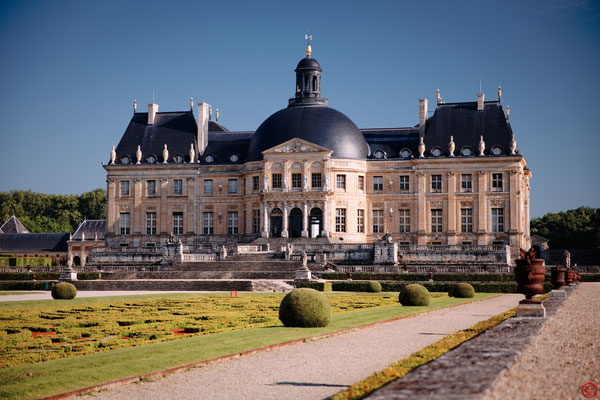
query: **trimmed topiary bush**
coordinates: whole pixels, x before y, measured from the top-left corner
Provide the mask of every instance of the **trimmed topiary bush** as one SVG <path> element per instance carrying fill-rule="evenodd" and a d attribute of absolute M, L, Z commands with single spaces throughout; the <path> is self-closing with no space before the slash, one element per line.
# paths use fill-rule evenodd
<path fill-rule="evenodd" d="M 450 297 L 463 298 L 470 298 L 474 297 L 475 291 L 472 285 L 471 285 L 467 283 L 459 283 L 454 285 L 448 293 Z"/>
<path fill-rule="evenodd" d="M 308 288 L 300 288 L 292 291 L 285 296 L 280 305 L 279 314 L 279 318 L 284 325 L 288 327 L 323 327 L 328 325 L 331 319 L 331 308 L 328 300 L 326 296 L 316 290 Z"/>
<path fill-rule="evenodd" d="M 430 299 L 430 295 L 428 290 L 423 286 L 419 284 L 409 284 L 401 289 L 399 296 L 400 303 L 404 306 L 425 306 L 429 305 Z"/>
<path fill-rule="evenodd" d="M 52 287 L 51 295 L 55 299 L 72 299 L 76 297 L 77 291 L 74 285 L 70 283 L 66 282 L 62 282 Z"/>
<path fill-rule="evenodd" d="M 370 281 L 368 282 L 368 286 L 367 288 L 369 292 L 381 292 L 382 288 L 380 283 L 376 281 Z"/>

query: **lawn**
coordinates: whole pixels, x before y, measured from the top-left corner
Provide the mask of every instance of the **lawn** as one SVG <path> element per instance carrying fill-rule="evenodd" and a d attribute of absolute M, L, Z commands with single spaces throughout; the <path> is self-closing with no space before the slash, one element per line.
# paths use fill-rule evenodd
<path fill-rule="evenodd" d="M 475 299 L 456 299 L 443 296 L 433 300 L 428 307 L 403 307 L 396 302 L 396 294 L 335 293 L 328 296 L 335 313 L 330 325 L 324 328 L 285 328 L 277 321 L 277 307 L 283 294 L 245 294 L 238 298 L 232 298 L 221 295 L 159 295 L 112 298 L 81 298 L 58 306 L 56 301 L 37 301 L 23 302 L 20 307 L 14 304 L 0 305 L 0 315 L 12 317 L 1 322 L 12 329 L 19 324 L 19 333 L 1 333 L 2 344 L 11 336 L 11 351 L 7 347 L 2 357 L 13 361 L 0 371 L 0 398 L 33 398 L 47 396 L 132 376 L 140 375 L 284 342 L 337 331 L 362 325 L 463 303 L 493 296 L 495 294 L 477 294 Z M 41 335 L 33 340 L 31 328 L 55 329 L 57 335 Z M 173 331 L 176 327 L 205 328 L 203 332 L 175 335 Z M 18 337 L 40 348 L 21 350 Z M 77 341 L 76 333 L 90 333 L 89 337 Z M 33 362 L 39 359 L 39 352 L 51 360 L 43 362 Z M 119 326 L 118 321 L 136 321 L 133 325 Z M 40 316 L 66 316 L 61 319 L 48 319 Z M 98 321 L 102 321 L 98 326 L 81 327 Z M 52 342 L 51 337 L 60 337 L 63 342 Z M 159 333 L 165 336 L 153 339 L 149 336 Z M 81 349 L 73 348 L 91 340 Z M 46 349 L 54 351 L 31 351 Z"/>

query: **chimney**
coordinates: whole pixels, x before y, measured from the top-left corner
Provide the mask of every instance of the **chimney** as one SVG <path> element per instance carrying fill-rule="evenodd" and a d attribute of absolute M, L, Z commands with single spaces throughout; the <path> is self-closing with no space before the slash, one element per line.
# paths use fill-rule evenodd
<path fill-rule="evenodd" d="M 197 141 L 198 145 L 199 155 L 203 155 L 206 148 L 208 144 L 208 133 L 209 111 L 209 105 L 204 102 L 198 102 L 198 119 L 197 124 L 198 128 L 197 133 Z"/>
<path fill-rule="evenodd" d="M 419 98 L 419 126 L 421 126 L 425 124 L 427 120 L 428 108 L 428 100 L 425 98 Z"/>
<path fill-rule="evenodd" d="M 149 103 L 148 106 L 148 125 L 153 125 L 155 120 L 155 117 L 158 111 L 159 105 L 154 103 Z"/>
<path fill-rule="evenodd" d="M 484 97 L 485 97 L 484 93 L 478 93 L 477 96 L 477 111 L 482 111 L 484 108 Z"/>

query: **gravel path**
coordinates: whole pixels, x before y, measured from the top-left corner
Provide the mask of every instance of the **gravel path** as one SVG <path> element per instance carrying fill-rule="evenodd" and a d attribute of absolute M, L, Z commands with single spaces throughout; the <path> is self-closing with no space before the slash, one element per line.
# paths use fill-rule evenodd
<path fill-rule="evenodd" d="M 554 317 L 545 324 L 539 333 L 519 357 L 513 366 L 502 375 L 482 397 L 482 399 L 583 399 L 582 386 L 590 381 L 600 387 L 600 283 L 581 283 L 577 289 L 557 312 Z"/>
<path fill-rule="evenodd" d="M 323 399 L 376 372 L 449 334 L 473 325 L 516 306 L 523 295 L 504 295 L 483 301 L 435 311 L 423 315 L 374 326 L 345 334 L 309 342 L 286 346 L 175 374 L 150 382 L 122 385 L 93 394 L 94 399 L 239 399 Z"/>

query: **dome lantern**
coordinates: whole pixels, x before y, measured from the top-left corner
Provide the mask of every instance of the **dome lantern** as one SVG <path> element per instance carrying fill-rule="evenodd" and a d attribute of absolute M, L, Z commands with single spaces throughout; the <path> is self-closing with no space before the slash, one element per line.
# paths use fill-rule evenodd
<path fill-rule="evenodd" d="M 289 107 L 308 105 L 327 105 L 327 100 L 321 97 L 321 74 L 322 70 L 317 60 L 311 57 L 312 49 L 308 43 L 306 52 L 307 56 L 300 61 L 295 69 L 296 75 L 296 85 L 295 98 L 289 100 Z"/>

